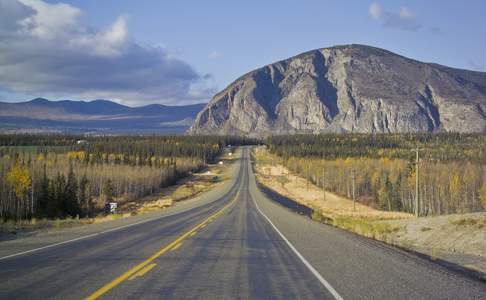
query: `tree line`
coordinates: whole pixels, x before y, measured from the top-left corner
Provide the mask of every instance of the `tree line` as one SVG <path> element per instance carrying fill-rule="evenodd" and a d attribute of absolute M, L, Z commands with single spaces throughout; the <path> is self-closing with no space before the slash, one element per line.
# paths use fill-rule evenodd
<path fill-rule="evenodd" d="M 420 157 L 419 166 L 419 178 L 418 211 L 421 216 L 483 211 L 486 207 L 486 160 L 483 146 L 486 139 L 484 135 L 441 134 L 367 135 L 358 134 L 281 136 L 269 138 L 267 144 L 271 153 L 277 156 L 280 161 L 291 170 L 332 192 L 351 198 L 354 177 L 356 199 L 365 204 L 384 210 L 414 212 L 416 200 L 416 179 L 415 148 L 419 148 Z"/>
<path fill-rule="evenodd" d="M 486 164 L 486 136 L 479 134 L 441 133 L 382 134 L 362 134 L 350 133 L 348 134 L 291 135 L 286 135 L 269 137 L 266 142 L 271 152 L 283 157 L 297 156 L 302 157 L 317 157 L 330 159 L 354 157 L 379 158 L 386 157 L 392 159 L 403 159 L 407 160 L 414 155 L 413 151 L 417 146 L 422 149 L 427 149 L 420 154 L 423 160 L 442 162 L 453 161 L 469 161 L 478 164 Z"/>
<path fill-rule="evenodd" d="M 197 137 L 175 136 L 157 136 L 149 137 L 139 136 L 83 137 L 58 135 L 41 136 L 5 135 L 0 137 L 0 167 L 0 219 L 22 219 L 34 217 L 43 218 L 63 218 L 69 216 L 92 216 L 101 211 L 105 203 L 112 201 L 123 202 L 132 200 L 158 192 L 164 187 L 174 184 L 177 180 L 203 168 L 217 157 L 226 146 L 252 143 L 255 141 L 243 138 L 205 136 Z"/>

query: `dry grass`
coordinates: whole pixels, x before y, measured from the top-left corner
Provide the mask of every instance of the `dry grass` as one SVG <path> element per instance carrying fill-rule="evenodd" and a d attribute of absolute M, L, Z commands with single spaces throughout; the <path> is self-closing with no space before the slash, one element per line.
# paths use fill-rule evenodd
<path fill-rule="evenodd" d="M 314 208 L 311 216 L 313 220 L 324 223 L 330 224 L 336 227 L 344 229 L 361 235 L 378 240 L 384 241 L 388 241 L 391 234 L 400 231 L 402 227 L 395 225 L 393 225 L 386 223 L 374 221 L 367 218 L 344 216 L 335 216 L 331 218 L 326 217 L 319 209 Z"/>
<path fill-rule="evenodd" d="M 179 181 L 179 183 L 173 186 L 164 189 L 161 193 L 133 201 L 128 203 L 121 208 L 125 211 L 129 211 L 133 214 L 143 213 L 163 209 L 171 206 L 178 202 L 192 197 L 221 185 L 228 177 L 228 171 L 231 164 L 235 159 L 234 155 L 230 156 L 227 152 L 218 160 L 223 162 L 223 164 L 215 164 L 209 165 L 207 169 L 200 173 L 195 173 L 188 177 Z"/>
<path fill-rule="evenodd" d="M 486 218 L 471 218 L 466 217 L 457 219 L 453 220 L 450 220 L 450 224 L 458 226 L 474 226 L 479 228 L 483 228 L 486 224 Z"/>
<path fill-rule="evenodd" d="M 279 164 L 272 164 L 271 162 L 276 160 L 263 148 L 258 148 L 255 150 L 257 179 L 263 184 L 269 188 L 283 195 L 309 207 L 313 207 L 319 209 L 325 217 L 333 219 L 337 217 L 356 217 L 361 219 L 376 220 L 405 219 L 414 217 L 409 213 L 381 211 L 356 202 L 356 209 L 354 209 L 353 201 L 344 197 L 339 196 L 330 192 L 326 191 L 325 196 L 321 188 L 309 182 L 304 178 L 292 173 L 286 168 Z"/>
<path fill-rule="evenodd" d="M 257 179 L 260 183 L 282 195 L 309 207 L 313 209 L 312 218 L 317 221 L 325 223 L 371 238 L 378 240 L 392 243 L 391 235 L 403 229 L 402 226 L 387 223 L 383 220 L 397 220 L 414 218 L 412 214 L 397 212 L 380 211 L 362 204 L 358 203 L 354 205 L 352 200 L 337 195 L 326 191 L 324 196 L 324 191 L 319 187 L 308 181 L 304 178 L 292 173 L 282 165 L 273 163 L 278 160 L 273 157 L 263 148 L 257 148 L 255 152 L 256 163 L 256 173 Z"/>
<path fill-rule="evenodd" d="M 75 218 L 69 217 L 62 219 L 41 219 L 33 218 L 29 220 L 25 220 L 15 221 L 11 220 L 0 222 L 0 234 L 16 234 L 19 232 L 29 232 L 42 229 L 57 229 L 66 228 L 89 224 L 101 223 L 113 220 L 130 216 L 130 213 L 122 213 L 124 214 L 103 215 L 99 215 L 95 217 L 91 218 Z"/>

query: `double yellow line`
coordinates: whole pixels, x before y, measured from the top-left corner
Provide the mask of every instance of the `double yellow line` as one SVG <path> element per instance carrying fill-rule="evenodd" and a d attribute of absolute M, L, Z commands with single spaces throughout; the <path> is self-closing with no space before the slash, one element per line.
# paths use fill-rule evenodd
<path fill-rule="evenodd" d="M 190 236 L 194 235 L 198 230 L 203 228 L 210 222 L 214 220 L 220 216 L 226 209 L 236 202 L 240 193 L 240 189 L 231 201 L 218 211 L 194 227 L 190 230 L 180 236 L 175 240 L 155 253 L 147 259 L 124 273 L 120 276 L 110 282 L 96 291 L 84 299 L 88 300 L 92 300 L 97 299 L 124 281 L 130 278 L 138 273 L 147 267 L 151 268 L 146 271 L 148 271 L 155 266 L 152 262 L 159 257 L 166 253 L 174 247 L 181 244 L 184 240 Z M 143 272 L 144 274 L 147 272 Z"/>

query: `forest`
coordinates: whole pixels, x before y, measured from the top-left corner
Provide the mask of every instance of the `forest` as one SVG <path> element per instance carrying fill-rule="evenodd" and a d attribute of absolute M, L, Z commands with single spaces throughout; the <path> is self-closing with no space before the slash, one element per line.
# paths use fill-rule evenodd
<path fill-rule="evenodd" d="M 240 137 L 204 136 L 76 136 L 52 135 L 0 135 L 0 219 L 22 220 L 34 217 L 39 218 L 91 217 L 103 211 L 104 204 L 111 201 L 124 202 L 160 192 L 165 187 L 175 184 L 177 180 L 203 168 L 217 157 L 227 145 L 255 144 L 261 141 Z M 356 201 L 384 210 L 412 212 L 417 211 L 422 216 L 484 211 L 486 207 L 486 135 L 440 133 L 436 134 L 333 134 L 278 136 L 269 137 L 264 142 L 271 153 L 283 164 L 291 170 L 332 192 L 351 198 L 354 190 Z M 418 190 L 416 156 L 418 150 L 419 157 Z"/>
<path fill-rule="evenodd" d="M 40 218 L 91 217 L 103 211 L 104 204 L 112 201 L 123 202 L 160 192 L 162 188 L 175 184 L 177 180 L 203 168 L 217 157 L 227 145 L 237 145 L 255 143 L 251 139 L 232 137 L 198 136 L 95 136 L 90 137 L 61 135 L 0 135 L 0 219 L 7 220 L 11 219 L 15 220 L 28 219 L 33 217 Z"/>
<path fill-rule="evenodd" d="M 425 216 L 484 211 L 486 207 L 486 135 L 443 133 L 431 134 L 335 134 L 276 136 L 268 138 L 267 146 L 271 154 L 276 155 L 283 165 L 327 190 L 349 198 L 353 198 L 353 182 L 355 200 L 382 210 L 416 212 L 421 216 Z M 419 157 L 417 173 L 417 151 Z"/>

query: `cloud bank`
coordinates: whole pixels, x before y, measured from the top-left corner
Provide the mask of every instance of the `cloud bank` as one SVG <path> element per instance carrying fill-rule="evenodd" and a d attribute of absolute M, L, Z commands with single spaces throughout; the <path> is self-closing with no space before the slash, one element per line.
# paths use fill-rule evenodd
<path fill-rule="evenodd" d="M 52 4 L 37 0 L 0 0 L 0 89 L 13 92 L 52 97 L 70 97 L 84 99 L 103 98 L 117 100 L 126 104 L 143 104 L 147 102 L 156 102 L 168 104 L 181 104 L 207 101 L 215 91 L 211 86 L 211 76 L 198 74 L 190 65 L 182 60 L 172 57 L 166 49 L 158 46 L 147 46 L 138 44 L 129 35 L 126 16 L 119 16 L 108 28 L 97 29 L 81 24 L 79 18 L 83 12 L 78 8 L 68 4 Z"/>
<path fill-rule="evenodd" d="M 380 21 L 384 27 L 406 30 L 411 31 L 415 31 L 419 30 L 422 26 L 418 21 L 415 14 L 409 8 L 403 7 L 397 12 L 393 12 L 384 10 L 378 2 L 374 2 L 370 4 L 368 10 L 369 14 L 372 19 Z"/>

